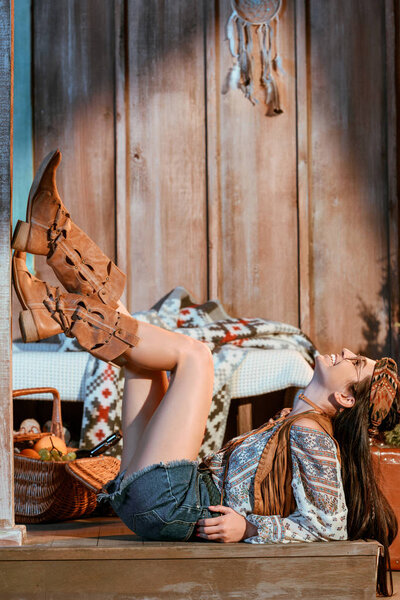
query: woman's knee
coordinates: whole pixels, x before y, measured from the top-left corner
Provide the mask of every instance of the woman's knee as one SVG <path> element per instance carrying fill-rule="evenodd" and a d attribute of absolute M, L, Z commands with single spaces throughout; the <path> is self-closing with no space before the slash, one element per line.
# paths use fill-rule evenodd
<path fill-rule="evenodd" d="M 180 360 L 191 359 L 201 364 L 206 368 L 213 369 L 213 361 L 212 354 L 208 346 L 204 343 L 200 341 L 194 339 L 187 336 L 182 336 L 186 339 L 181 341 L 179 352 L 180 356 L 179 357 Z"/>
<path fill-rule="evenodd" d="M 214 367 L 212 354 L 210 348 L 203 342 L 195 340 L 196 342 L 196 353 L 201 356 L 201 360 L 204 361 L 205 365 L 210 368 L 213 369 Z"/>

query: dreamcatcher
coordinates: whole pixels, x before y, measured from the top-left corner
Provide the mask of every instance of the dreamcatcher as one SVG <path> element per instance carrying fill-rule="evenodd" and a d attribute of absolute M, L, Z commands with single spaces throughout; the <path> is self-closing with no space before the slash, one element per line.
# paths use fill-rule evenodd
<path fill-rule="evenodd" d="M 279 16 L 282 0 L 231 0 L 233 11 L 227 25 L 227 36 L 231 53 L 234 59 L 234 63 L 227 76 L 222 92 L 226 93 L 231 89 L 240 89 L 253 105 L 258 102 L 254 96 L 253 65 L 254 61 L 253 54 L 253 32 L 258 37 L 261 59 L 261 74 L 260 81 L 265 91 L 265 101 L 267 108 L 266 116 L 273 116 L 283 113 L 280 105 L 279 92 L 274 73 L 283 72 L 278 48 L 279 44 Z"/>

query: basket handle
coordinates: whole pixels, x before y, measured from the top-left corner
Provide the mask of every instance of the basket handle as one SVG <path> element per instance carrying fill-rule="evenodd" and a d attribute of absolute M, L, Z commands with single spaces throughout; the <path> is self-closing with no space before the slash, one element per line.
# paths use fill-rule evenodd
<path fill-rule="evenodd" d="M 13 398 L 30 395 L 44 393 L 49 393 L 53 395 L 53 400 L 52 421 L 51 425 L 50 432 L 60 438 L 65 442 L 61 413 L 61 402 L 59 393 L 56 388 L 44 387 L 39 387 L 35 388 L 28 388 L 13 390 L 12 395 Z"/>

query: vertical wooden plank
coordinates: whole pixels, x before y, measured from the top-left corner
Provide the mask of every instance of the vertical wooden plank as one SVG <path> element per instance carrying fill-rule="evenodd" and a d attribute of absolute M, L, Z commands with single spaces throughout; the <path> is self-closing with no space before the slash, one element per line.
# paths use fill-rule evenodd
<path fill-rule="evenodd" d="M 221 249 L 211 263 L 212 286 L 228 311 L 237 316 L 270 318 L 298 325 L 298 279 L 296 161 L 296 141 L 294 0 L 283 3 L 280 19 L 280 49 L 285 75 L 278 78 L 284 113 L 273 118 L 265 117 L 264 92 L 258 89 L 259 104 L 253 107 L 237 89 L 221 96 L 222 83 L 232 63 L 225 32 L 226 24 L 232 10 L 230 0 L 221 0 L 217 3 L 216 31 L 213 51 L 207 49 L 207 100 L 209 161 L 208 166 L 210 223 L 210 244 L 214 249 L 220 234 Z M 256 42 L 254 53 L 256 65 L 254 80 L 257 90 L 259 78 L 257 68 L 259 52 Z M 206 30 L 211 33 L 207 45 L 211 44 L 212 26 Z"/>
<path fill-rule="evenodd" d="M 397 143 L 396 162 L 396 186 L 397 206 L 399 205 L 400 197 L 400 150 L 399 146 L 400 134 L 400 7 L 398 2 L 394 0 L 393 4 L 394 8 L 394 18 L 395 22 L 394 26 L 395 38 L 395 59 L 394 57 L 395 75 L 394 81 L 395 87 L 395 99 L 396 121 L 396 139 Z M 400 307 L 397 307 L 396 323 L 400 321 Z M 400 252 L 400 247 L 399 240 L 397 240 L 397 256 Z M 400 331 L 397 327 L 396 332 Z"/>
<path fill-rule="evenodd" d="M 140 0 L 128 3 L 127 17 L 129 25 L 128 56 L 127 131 L 127 175 L 126 198 L 118 196 L 118 212 L 126 201 L 126 249 L 129 276 L 128 303 L 131 310 L 147 309 L 175 286 L 183 284 L 200 302 L 207 298 L 207 272 L 204 95 L 203 5 L 195 0 L 177 0 L 173 2 L 160 2 L 156 0 Z"/>
<path fill-rule="evenodd" d="M 126 63 L 125 59 L 127 38 L 126 40 L 127 25 L 125 21 L 126 9 L 126 0 L 115 0 L 115 15 L 114 19 L 115 25 L 115 193 L 116 215 L 116 243 L 117 261 L 120 268 L 126 273 L 128 272 L 127 242 L 126 237 L 129 233 L 127 226 L 127 145 L 128 136 L 126 114 L 127 91 L 126 80 Z M 120 300 L 127 305 L 127 287 Z"/>
<path fill-rule="evenodd" d="M 311 238 L 309 194 L 310 181 L 310 163 L 308 154 L 309 150 L 309 97 L 309 77 L 307 55 L 307 33 L 306 0 L 296 0 L 295 6 L 296 16 L 296 97 L 297 119 L 297 183 L 298 205 L 299 265 L 299 327 L 313 337 L 314 330 L 313 315 L 311 308 L 310 262 L 313 256 L 310 250 Z"/>
<path fill-rule="evenodd" d="M 399 146 L 400 136 L 400 7 L 398 2 L 394 0 L 394 15 L 395 23 L 394 27 L 395 33 L 395 56 L 394 60 L 395 72 L 395 78 L 394 80 L 395 88 L 396 129 L 396 189 L 395 187 L 397 209 L 399 212 L 400 190 L 400 150 Z M 398 324 L 400 320 L 400 306 L 397 305 L 395 314 L 396 318 L 393 330 L 393 335 L 396 336 L 397 342 L 399 339 L 398 335 L 400 331 Z M 397 239 L 397 246 L 393 251 L 399 262 L 400 247 L 399 239 Z M 397 360 L 400 360 L 400 349 L 397 347 Z M 398 214 L 397 225 L 399 225 L 399 216 Z M 393 347 L 396 349 L 395 342 Z M 397 233 L 399 236 L 399 228 Z"/>
<path fill-rule="evenodd" d="M 388 161 L 387 169 L 388 185 L 389 250 L 390 298 L 391 303 L 390 308 L 390 345 L 391 355 L 398 361 L 400 357 L 399 334 L 399 322 L 400 318 L 399 307 L 399 202 L 398 188 L 400 175 L 397 162 L 400 158 L 400 153 L 398 149 L 398 137 L 399 133 L 398 112 L 400 104 L 400 51 L 398 39 L 400 33 L 399 6 L 396 0 L 385 0 L 385 7 L 386 75 L 386 88 L 387 110 L 386 128 Z"/>
<path fill-rule="evenodd" d="M 12 0 L 0 0 L 0 165 L 0 326 L 0 492 L 0 545 L 9 544 L 22 544 L 25 532 L 25 527 L 15 527 L 14 512 L 14 497 L 13 432 L 11 378 L 11 260 L 10 242 L 12 211 L 12 142 L 13 94 L 13 24 L 14 20 Z"/>
<path fill-rule="evenodd" d="M 237 418 L 237 435 L 241 435 L 252 430 L 253 428 L 252 403 L 245 401 L 240 401 L 238 405 Z"/>
<path fill-rule="evenodd" d="M 107 0 L 68 0 L 64 2 L 54 2 L 50 0 L 33 0 L 33 24 L 34 58 L 33 82 L 34 88 L 34 157 L 35 169 L 49 150 L 59 147 L 63 154 L 63 161 L 56 173 L 60 195 L 71 213 L 73 219 L 101 248 L 111 258 L 115 258 L 115 184 L 114 117 L 114 3 Z M 53 281 L 53 275 L 43 259 L 38 257 L 36 265 L 40 277 Z"/>
<path fill-rule="evenodd" d="M 33 145 L 31 75 L 32 60 L 31 43 L 31 0 L 18 0 L 15 6 L 14 29 L 15 44 L 14 61 L 13 126 L 13 228 L 18 220 L 25 220 L 26 210 L 26 203 L 32 179 L 33 169 Z M 12 293 L 12 340 L 20 338 L 20 332 L 18 318 L 21 307 L 13 288 Z M 34 256 L 28 253 L 26 261 L 29 270 L 33 272 L 34 264 Z"/>
<path fill-rule="evenodd" d="M 219 135 L 220 127 L 220 107 L 219 96 L 222 88 L 219 56 L 220 52 L 220 25 L 219 0 L 205 0 L 204 5 L 204 21 L 205 25 L 204 38 L 206 89 L 206 120 L 207 162 L 207 192 L 208 226 L 208 289 L 210 298 L 221 298 L 223 277 L 221 262 L 222 252 L 221 190 L 221 139 Z"/>
<path fill-rule="evenodd" d="M 15 6 L 15 49 L 14 56 L 13 133 L 13 227 L 18 219 L 25 220 L 26 210 L 26 201 L 32 180 L 33 166 L 32 111 L 31 84 L 31 0 L 18 0 Z M 29 268 L 33 266 L 32 256 L 28 255 L 27 262 Z"/>
<path fill-rule="evenodd" d="M 386 123 L 385 3 L 377 3 L 373 0 L 356 0 L 350 3 L 343 0 L 328 3 L 310 0 L 309 55 L 311 118 L 309 158 L 312 162 L 311 188 L 312 206 L 312 273 L 312 307 L 315 323 L 314 341 L 322 352 L 346 346 L 374 357 L 390 352 L 390 315 L 388 258 L 388 217 L 387 146 Z"/>

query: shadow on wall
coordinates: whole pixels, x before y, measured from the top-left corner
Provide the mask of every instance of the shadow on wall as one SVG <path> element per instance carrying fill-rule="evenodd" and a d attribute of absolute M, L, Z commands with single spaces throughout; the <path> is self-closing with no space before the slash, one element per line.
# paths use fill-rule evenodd
<path fill-rule="evenodd" d="M 385 38 L 385 4 L 366 0 L 362 3 L 341 1 L 327 2 L 312 0 L 307 5 L 308 32 L 307 43 L 309 48 L 312 146 L 313 242 L 319 253 L 315 252 L 312 275 L 315 281 L 314 330 L 312 337 L 318 347 L 333 347 L 344 338 L 350 346 L 373 358 L 397 352 L 396 343 L 392 348 L 390 284 L 394 288 L 397 278 L 395 270 L 390 274 L 391 264 L 396 265 L 396 257 L 390 262 L 387 242 L 390 213 L 388 174 L 388 115 L 386 105 L 391 75 L 386 63 L 385 44 L 391 40 Z M 351 281 L 354 296 L 345 302 L 346 318 L 342 319 L 339 328 L 332 317 L 337 309 L 334 305 L 332 311 L 326 311 L 327 301 L 332 296 L 331 287 L 337 283 Z M 355 248 L 359 248 L 355 260 L 347 260 Z M 361 256 L 370 256 L 365 266 Z M 375 263 L 374 256 L 381 257 Z"/>
<path fill-rule="evenodd" d="M 358 314 L 363 324 L 362 329 L 362 336 L 364 340 L 364 344 L 358 349 L 358 353 L 369 357 L 373 359 L 377 359 L 391 354 L 391 328 L 387 324 L 383 324 L 376 309 L 376 305 L 383 303 L 383 313 L 390 318 L 390 282 L 389 277 L 388 268 L 385 264 L 382 269 L 383 276 L 381 286 L 377 296 L 380 301 L 373 304 L 368 304 L 358 295 Z M 382 330 L 386 329 L 386 335 L 382 340 Z M 379 262 L 386 262 L 385 258 Z"/>

